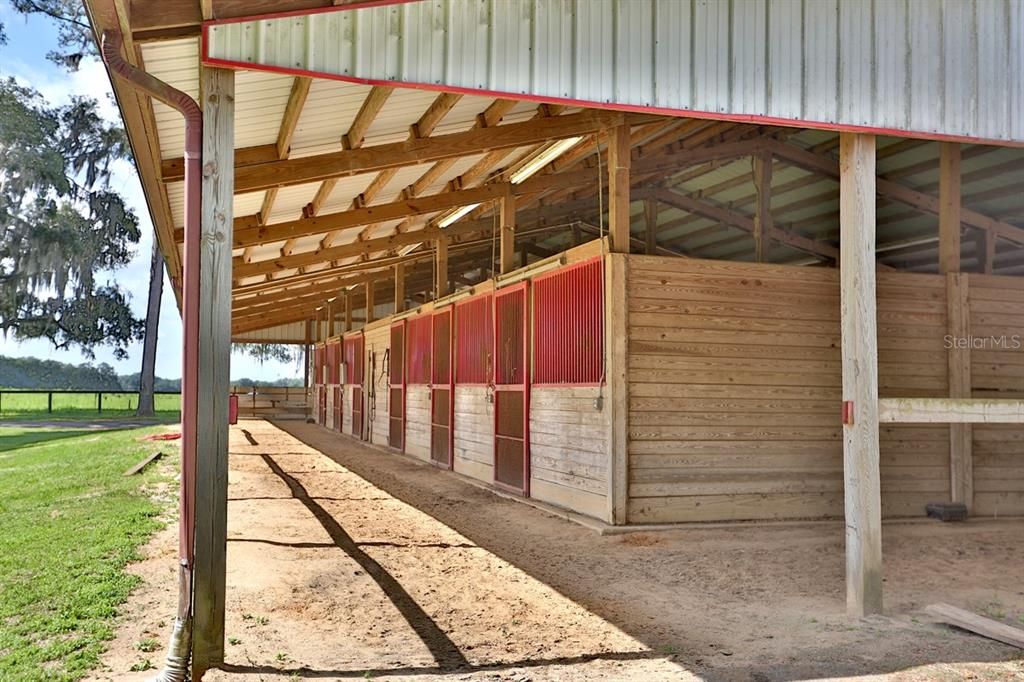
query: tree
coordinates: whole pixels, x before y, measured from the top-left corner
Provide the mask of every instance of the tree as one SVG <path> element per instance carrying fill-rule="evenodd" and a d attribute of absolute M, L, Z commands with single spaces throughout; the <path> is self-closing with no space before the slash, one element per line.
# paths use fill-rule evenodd
<path fill-rule="evenodd" d="M 155 415 L 154 393 L 155 387 L 155 369 L 160 310 L 163 287 L 163 274 L 164 262 L 158 243 L 154 240 L 151 262 L 149 293 L 145 326 L 142 364 L 139 387 L 139 399 L 137 414 L 141 418 Z"/>
<path fill-rule="evenodd" d="M 46 57 L 55 63 L 72 71 L 77 70 L 82 59 L 88 56 L 94 56 L 98 53 L 86 12 L 84 3 L 80 0 L 10 0 L 15 10 L 25 15 L 37 14 L 46 16 L 55 21 L 58 27 L 58 42 L 61 49 L 49 52 Z M 0 36 L 3 36 L 3 26 L 0 24 Z"/>
<path fill-rule="evenodd" d="M 261 364 L 267 361 L 273 360 L 285 363 L 289 363 L 295 361 L 298 356 L 296 350 L 286 345 L 278 344 L 244 343 L 236 343 L 233 348 L 239 352 L 257 359 Z"/>
<path fill-rule="evenodd" d="M 126 357 L 126 346 L 141 334 L 141 322 L 132 315 L 127 296 L 115 282 L 99 283 L 96 276 L 127 265 L 140 235 L 138 219 L 119 194 L 110 188 L 111 163 L 130 156 L 129 144 L 123 130 L 105 123 L 98 114 L 95 100 L 80 97 L 61 107 L 47 106 L 36 92 L 7 78 L 0 85 L 0 331 L 17 339 L 48 338 L 56 348 L 78 347 L 89 356 L 96 345 L 111 345 L 117 357 Z"/>

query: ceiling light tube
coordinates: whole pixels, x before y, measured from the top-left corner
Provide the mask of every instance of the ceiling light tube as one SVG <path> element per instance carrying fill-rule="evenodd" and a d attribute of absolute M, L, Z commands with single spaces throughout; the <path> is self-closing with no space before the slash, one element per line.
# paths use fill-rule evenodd
<path fill-rule="evenodd" d="M 531 177 L 583 139 L 580 137 L 572 137 L 553 142 L 524 165 L 512 173 L 510 179 L 513 184 L 519 184 Z"/>

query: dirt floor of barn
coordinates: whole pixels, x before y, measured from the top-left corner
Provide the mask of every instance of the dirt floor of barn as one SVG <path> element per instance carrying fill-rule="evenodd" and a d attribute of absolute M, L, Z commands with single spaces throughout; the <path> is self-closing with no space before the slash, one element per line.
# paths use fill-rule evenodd
<path fill-rule="evenodd" d="M 209 680 L 385 678 L 391 680 L 784 680 L 888 675 L 897 680 L 1024 679 L 1024 652 L 934 623 L 923 611 L 924 605 L 942 600 L 1024 626 L 1024 520 L 976 521 L 958 525 L 920 522 L 885 525 L 886 616 L 850 621 L 844 613 L 842 524 L 736 526 L 605 536 L 523 504 L 497 496 L 436 468 L 357 444 L 311 424 L 246 421 L 231 430 L 227 616 L 227 670 L 210 672 Z M 141 659 L 138 642 L 166 637 L 173 608 L 175 534 L 170 528 L 153 539 L 136 571 L 145 581 L 129 603 L 98 679 L 144 679 L 153 672 L 128 673 Z M 159 666 L 161 651 L 144 655 Z"/>

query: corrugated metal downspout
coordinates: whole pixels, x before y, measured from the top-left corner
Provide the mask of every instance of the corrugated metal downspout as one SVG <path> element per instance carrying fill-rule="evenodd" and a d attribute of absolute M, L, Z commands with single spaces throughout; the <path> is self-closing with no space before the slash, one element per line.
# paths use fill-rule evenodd
<path fill-rule="evenodd" d="M 179 530 L 179 599 L 177 616 L 169 644 L 166 666 L 155 679 L 161 682 L 180 682 L 187 678 L 191 643 L 192 586 L 195 528 L 195 479 L 197 446 L 198 348 L 201 161 L 202 151 L 202 113 L 197 103 L 188 95 L 127 62 L 122 56 L 122 37 L 118 32 L 106 31 L 102 38 L 101 53 L 109 69 L 147 94 L 182 113 L 186 125 L 185 148 L 185 194 L 183 318 L 182 441 Z"/>

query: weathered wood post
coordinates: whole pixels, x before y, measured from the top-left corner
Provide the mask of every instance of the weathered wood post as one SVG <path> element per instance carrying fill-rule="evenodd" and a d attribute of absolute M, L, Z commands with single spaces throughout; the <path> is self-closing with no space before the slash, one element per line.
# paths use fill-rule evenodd
<path fill-rule="evenodd" d="M 875 139 L 873 135 L 842 133 L 840 137 L 840 187 L 842 395 L 844 403 L 844 485 L 845 499 L 847 611 L 857 617 L 882 611 L 881 497 L 880 492 L 875 256 L 876 174 Z"/>
<path fill-rule="evenodd" d="M 201 85 L 204 133 L 203 143 L 199 322 L 197 455 L 193 651 L 193 674 L 197 679 L 208 669 L 224 661 L 224 642 L 228 458 L 228 402 L 230 386 L 230 365 L 234 168 L 234 71 L 201 67 Z"/>
<path fill-rule="evenodd" d="M 611 239 L 611 251 L 618 253 L 630 253 L 630 179 L 631 157 L 630 126 L 626 124 L 615 126 L 609 133 L 608 149 L 609 217 L 609 232 Z"/>

